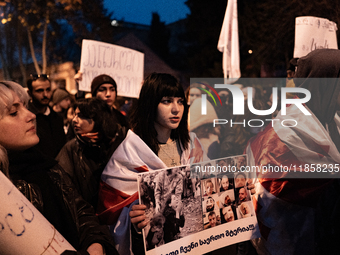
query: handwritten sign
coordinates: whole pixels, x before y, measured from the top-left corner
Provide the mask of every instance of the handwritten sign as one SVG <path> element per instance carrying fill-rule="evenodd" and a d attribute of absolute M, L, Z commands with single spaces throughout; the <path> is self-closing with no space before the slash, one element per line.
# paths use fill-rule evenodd
<path fill-rule="evenodd" d="M 83 73 L 82 80 L 79 84 L 79 90 L 91 92 L 91 81 L 97 76 L 101 74 L 106 74 L 112 77 L 117 82 L 117 95 L 122 96 L 138 98 L 143 79 L 144 69 L 144 54 L 135 50 L 116 45 L 90 40 L 83 40 L 82 44 L 82 48 L 80 70 Z"/>
<path fill-rule="evenodd" d="M 310 52 L 316 49 L 325 48 L 334 49 L 338 49 L 337 43 L 337 39 L 336 35 L 337 27 L 336 23 L 328 20 L 328 19 L 309 16 L 296 17 L 295 35 L 294 58 L 298 58 L 302 57 L 306 55 Z"/>
<path fill-rule="evenodd" d="M 33 255 L 39 254 L 48 255 L 55 255 L 63 253 L 66 250 L 76 251 L 68 242 L 47 220 L 26 198 L 1 171 L 0 174 L 0 199 L 1 203 L 0 212 L 0 255 L 14 255 L 18 254 Z"/>

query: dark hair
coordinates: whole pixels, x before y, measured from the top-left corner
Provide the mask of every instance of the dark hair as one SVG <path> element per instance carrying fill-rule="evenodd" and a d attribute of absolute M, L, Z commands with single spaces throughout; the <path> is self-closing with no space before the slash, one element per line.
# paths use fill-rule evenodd
<path fill-rule="evenodd" d="M 211 211 L 210 213 L 209 211 L 208 217 L 211 216 L 215 215 L 217 214 L 213 211 Z"/>
<path fill-rule="evenodd" d="M 212 183 L 213 185 L 214 186 L 213 182 L 210 180 L 212 179 L 207 179 L 205 183 L 205 187 L 207 184 L 208 183 Z"/>
<path fill-rule="evenodd" d="M 209 201 L 207 200 L 211 199 L 215 202 L 214 198 L 210 196 L 209 196 L 206 201 Z"/>
<path fill-rule="evenodd" d="M 109 142 L 115 137 L 118 129 L 118 122 L 114 114 L 111 109 L 106 103 L 105 101 L 97 98 L 88 98 L 86 99 L 80 99 L 75 103 L 74 108 L 75 109 L 79 108 L 80 113 L 79 117 L 84 118 L 92 119 L 94 122 L 94 131 L 98 132 L 100 137 Z"/>
<path fill-rule="evenodd" d="M 165 217 L 160 213 L 156 213 L 150 221 L 150 228 L 151 226 L 150 230 L 153 226 L 158 226 L 162 228 L 163 228 L 163 226 L 165 222 Z"/>
<path fill-rule="evenodd" d="M 50 81 L 47 75 L 45 74 L 37 75 L 33 75 L 31 74 L 29 79 L 27 81 L 27 87 L 29 91 L 32 91 L 33 87 L 32 86 L 33 81 L 39 80 L 42 81 L 46 81 L 46 80 L 50 82 Z"/>
<path fill-rule="evenodd" d="M 92 97 L 96 97 L 99 87 L 104 84 L 112 84 L 115 89 L 117 92 L 117 85 L 115 81 L 112 77 L 108 75 L 103 74 L 98 76 L 97 76 L 92 80 L 91 87 L 91 91 Z"/>
<path fill-rule="evenodd" d="M 130 121 L 131 127 L 136 134 L 149 146 L 152 151 L 158 154 L 159 148 L 159 143 L 157 139 L 157 132 L 154 126 L 154 121 L 156 120 L 158 105 L 163 97 L 167 96 L 172 97 L 179 97 L 183 98 L 184 112 L 178 127 L 171 131 L 170 139 L 178 139 L 181 143 L 184 149 L 188 148 L 189 139 L 190 141 L 188 126 L 188 106 L 184 94 L 184 90 L 175 77 L 169 74 L 161 73 L 152 73 L 144 80 L 137 103 L 134 106 Z"/>
<path fill-rule="evenodd" d="M 246 175 L 244 175 L 246 174 L 242 172 L 238 172 L 235 177 L 235 179 L 238 178 L 242 178 L 237 176 L 241 176 L 240 175 L 244 177 L 244 179 L 247 179 Z"/>

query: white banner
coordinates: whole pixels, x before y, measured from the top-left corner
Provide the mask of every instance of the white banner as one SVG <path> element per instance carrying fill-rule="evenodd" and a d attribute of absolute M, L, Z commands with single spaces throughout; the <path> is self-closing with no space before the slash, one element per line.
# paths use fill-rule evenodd
<path fill-rule="evenodd" d="M 116 45 L 90 40 L 83 40 L 82 44 L 82 48 L 80 70 L 83 73 L 82 80 L 79 84 L 79 90 L 91 92 L 91 82 L 97 75 L 106 74 L 112 77 L 117 82 L 117 95 L 122 96 L 138 98 L 143 79 L 144 71 L 144 54 L 135 50 Z"/>
<path fill-rule="evenodd" d="M 296 18 L 295 27 L 295 39 L 294 54 L 294 58 L 298 58 L 302 57 L 306 55 L 310 52 L 316 49 L 325 48 L 334 49 L 338 49 L 336 33 L 337 29 L 337 24 L 327 19 L 309 16 L 302 16 Z"/>
<path fill-rule="evenodd" d="M 230 0 L 228 2 L 224 19 L 217 47 L 219 51 L 223 52 L 223 62 L 222 62 L 224 74 L 224 78 L 241 78 L 240 65 L 239 47 L 238 28 L 237 1 L 238 0 Z"/>
<path fill-rule="evenodd" d="M 16 255 L 18 254 L 33 255 L 41 254 L 46 255 L 55 255 L 63 253 L 66 250 L 76 251 L 68 242 L 25 197 L 1 171 L 0 174 L 0 199 L 1 203 L 0 212 L 0 255 Z"/>
<path fill-rule="evenodd" d="M 170 168 L 164 170 L 152 171 L 139 174 L 138 178 L 139 194 L 139 202 L 147 206 L 146 215 L 150 222 L 143 230 L 145 249 L 146 255 L 171 254 L 203 254 L 229 245 L 256 238 L 260 236 L 257 220 L 250 191 L 247 189 L 247 185 L 252 182 L 251 176 L 246 172 L 242 172 L 246 166 L 246 155 L 237 156 L 208 161 L 191 165 Z"/>

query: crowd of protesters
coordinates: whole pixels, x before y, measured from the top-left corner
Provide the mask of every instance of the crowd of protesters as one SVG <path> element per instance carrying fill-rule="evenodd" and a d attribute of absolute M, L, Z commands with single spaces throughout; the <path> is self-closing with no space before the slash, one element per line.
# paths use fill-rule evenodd
<path fill-rule="evenodd" d="M 117 85 L 113 78 L 105 74 L 95 77 L 91 84 L 91 98 L 78 98 L 61 88 L 51 91 L 51 82 L 47 75 L 31 75 L 26 85 L 27 91 L 17 83 L 6 81 L 0 82 L 0 168 L 34 205 L 77 250 L 79 254 L 144 254 L 144 247 L 141 230 L 149 225 L 149 249 L 170 238 L 164 238 L 164 226 L 169 224 L 169 217 L 163 217 L 166 210 L 172 222 L 179 222 L 172 232 L 172 240 L 184 225 L 185 219 L 182 213 L 181 195 L 185 189 L 186 198 L 197 193 L 196 182 L 183 177 L 186 173 L 168 171 L 154 179 L 151 175 L 146 183 L 155 187 L 154 197 L 150 196 L 157 220 L 150 222 L 145 213 L 147 206 L 138 203 L 137 177 L 139 172 L 162 169 L 247 153 L 255 165 L 266 164 L 313 163 L 317 154 L 327 164 L 340 164 L 339 118 L 336 113 L 340 108 L 340 82 L 336 79 L 326 83 L 305 78 L 338 78 L 340 71 L 339 50 L 316 50 L 295 62 L 296 68 L 295 81 L 291 76 L 287 80 L 287 86 L 300 86 L 311 91 L 313 99 L 306 104 L 313 117 L 313 122 L 305 124 L 312 135 L 307 136 L 303 130 L 291 128 L 293 142 L 286 137 L 282 138 L 274 127 L 265 119 L 280 118 L 280 95 L 277 109 L 271 115 L 257 116 L 249 110 L 247 102 L 247 84 L 236 84 L 244 94 L 245 115 L 233 115 L 233 95 L 226 89 L 216 90 L 222 103 L 215 107 L 210 99 L 206 103 L 207 115 L 201 115 L 202 94 L 211 87 L 203 83 L 193 84 L 185 91 L 176 78 L 169 74 L 153 73 L 144 79 L 139 96 L 134 105 L 127 103 L 122 108 L 117 99 Z M 253 241 L 254 249 L 248 241 L 218 252 L 225 254 L 303 254 L 321 253 L 327 249 L 334 255 L 337 250 L 339 216 L 338 202 L 339 180 L 269 180 L 264 177 L 254 185 L 249 184 L 248 189 L 259 197 L 265 189 L 285 201 L 270 200 L 271 206 L 261 204 L 262 211 L 257 211 L 262 237 Z M 271 108 L 274 99 L 270 87 L 252 87 L 252 100 L 255 110 L 265 110 Z M 217 118 L 240 123 L 255 119 L 267 124 L 261 126 L 239 125 L 212 125 Z M 301 140 L 306 147 L 302 157 L 297 156 L 295 151 L 302 148 L 294 143 Z M 231 185 L 225 175 L 221 180 L 220 188 Z M 79 73 L 75 76 L 76 81 L 81 80 L 83 74 Z M 226 219 L 236 213 L 229 213 L 225 210 Z M 294 219 L 289 218 L 288 214 L 298 213 Z M 272 236 L 262 234 L 266 231 L 271 231 Z M 239 197 L 247 191 L 242 188 Z M 244 214 L 249 214 L 248 209 L 244 208 Z M 278 212 L 278 207 L 285 210 Z"/>

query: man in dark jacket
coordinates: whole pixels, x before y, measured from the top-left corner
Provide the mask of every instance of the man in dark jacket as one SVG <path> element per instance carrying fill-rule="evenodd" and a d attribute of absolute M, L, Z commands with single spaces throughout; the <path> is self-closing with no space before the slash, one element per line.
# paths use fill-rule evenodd
<path fill-rule="evenodd" d="M 51 85 L 50 81 L 46 75 L 31 75 L 27 82 L 27 86 L 29 95 L 31 96 L 31 100 L 28 105 L 28 109 L 36 115 L 37 129 L 37 134 L 40 140 L 36 147 L 44 154 L 53 158 L 55 158 L 62 147 L 66 142 L 66 136 L 64 132 L 63 125 L 63 121 L 62 117 L 57 114 L 49 105 L 52 96 Z"/>

